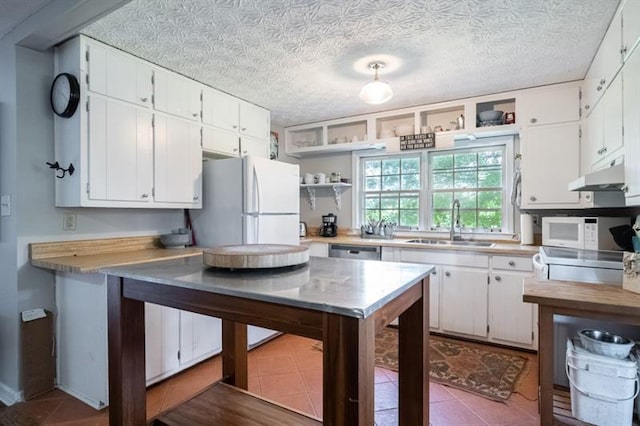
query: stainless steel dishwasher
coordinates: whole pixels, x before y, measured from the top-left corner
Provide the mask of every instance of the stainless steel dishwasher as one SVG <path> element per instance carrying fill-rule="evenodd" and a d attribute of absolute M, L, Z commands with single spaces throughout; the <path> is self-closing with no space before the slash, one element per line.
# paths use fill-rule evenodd
<path fill-rule="evenodd" d="M 377 260 L 381 260 L 381 246 L 362 246 L 342 244 L 330 244 L 329 249 L 329 257 L 338 258 L 362 259 Z"/>

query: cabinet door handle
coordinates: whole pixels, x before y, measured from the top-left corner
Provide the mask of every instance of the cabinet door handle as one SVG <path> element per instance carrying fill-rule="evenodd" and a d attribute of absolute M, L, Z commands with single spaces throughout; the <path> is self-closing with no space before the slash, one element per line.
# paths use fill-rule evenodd
<path fill-rule="evenodd" d="M 140 100 L 145 103 L 148 101 L 148 97 L 142 97 Z"/>
<path fill-rule="evenodd" d="M 437 271 L 435 270 L 430 273 L 433 275 L 437 275 Z"/>
<path fill-rule="evenodd" d="M 588 105 L 585 105 L 585 110 L 589 110 L 590 109 L 590 105 L 586 104 Z"/>
<path fill-rule="evenodd" d="M 233 152 L 237 152 L 240 150 L 238 148 L 234 148 L 233 151 Z"/>
<path fill-rule="evenodd" d="M 627 185 L 623 185 L 621 188 L 621 190 L 625 193 L 627 193 L 629 189 Z"/>
<path fill-rule="evenodd" d="M 193 198 L 194 202 L 195 201 L 199 200 L 199 196 L 198 195 L 194 195 Z"/>
<path fill-rule="evenodd" d="M 627 46 L 625 46 L 621 48 L 620 51 L 621 54 L 624 55 L 626 54 L 628 49 L 627 50 Z"/>
<path fill-rule="evenodd" d="M 247 129 L 244 127 L 240 129 L 242 130 L 240 131 L 244 131 Z"/>
<path fill-rule="evenodd" d="M 198 115 L 197 111 L 196 113 L 192 113 L 193 118 L 194 117 L 197 117 Z"/>
<path fill-rule="evenodd" d="M 607 147 L 603 147 L 602 150 L 603 154 L 607 152 Z"/>
<path fill-rule="evenodd" d="M 495 281 L 499 282 L 501 281 L 501 277 L 499 276 L 495 276 Z"/>
<path fill-rule="evenodd" d="M 532 124 L 537 122 L 537 118 L 531 118 L 530 120 L 530 124 L 531 122 Z"/>
<path fill-rule="evenodd" d="M 149 194 L 147 193 L 143 193 L 141 196 L 141 198 L 145 199 L 149 197 Z"/>
<path fill-rule="evenodd" d="M 602 78 L 599 83 L 600 85 L 604 85 L 606 82 L 607 81 L 603 78 Z"/>
<path fill-rule="evenodd" d="M 233 125 L 232 127 L 233 129 L 237 129 L 238 126 L 237 125 Z"/>
<path fill-rule="evenodd" d="M 247 155 L 249 153 L 247 152 L 249 151 L 246 150 L 242 151 L 243 156 L 244 155 Z"/>
<path fill-rule="evenodd" d="M 530 201 L 535 202 L 537 199 L 535 196 L 530 196 Z"/>
<path fill-rule="evenodd" d="M 448 271 L 446 271 L 445 274 L 446 277 L 450 277 L 451 275 L 452 274 Z"/>
<path fill-rule="evenodd" d="M 515 262 L 511 260 L 511 261 L 508 262 L 508 265 L 512 267 L 516 266 L 515 265 Z"/>
<path fill-rule="evenodd" d="M 597 91 L 601 91 L 602 89 L 602 85 L 598 85 L 596 89 Z"/>

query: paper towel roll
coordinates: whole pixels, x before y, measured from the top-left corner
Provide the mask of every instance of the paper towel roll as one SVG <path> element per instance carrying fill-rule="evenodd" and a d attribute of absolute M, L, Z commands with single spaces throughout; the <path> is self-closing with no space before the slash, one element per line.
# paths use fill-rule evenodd
<path fill-rule="evenodd" d="M 534 240 L 533 229 L 533 220 L 530 214 L 520 214 L 520 228 L 521 244 L 526 245 L 533 244 Z"/>

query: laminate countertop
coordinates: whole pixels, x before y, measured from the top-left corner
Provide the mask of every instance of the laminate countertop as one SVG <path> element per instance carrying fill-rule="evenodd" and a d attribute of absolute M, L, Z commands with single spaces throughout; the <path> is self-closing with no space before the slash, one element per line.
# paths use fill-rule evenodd
<path fill-rule="evenodd" d="M 412 237 L 408 236 L 397 236 L 392 239 L 376 239 L 362 238 L 357 235 L 351 235 L 345 234 L 332 237 L 308 236 L 301 240 L 302 244 L 306 243 L 317 242 L 332 244 L 349 244 L 363 246 L 374 246 L 406 248 L 443 251 L 460 252 L 460 251 L 469 252 L 526 256 L 531 256 L 538 253 L 539 246 L 533 245 L 521 245 L 516 242 L 495 242 L 493 247 L 435 244 L 412 243 L 406 242 L 409 240 L 422 238 L 432 240 L 437 240 L 437 238 L 422 237 L 416 236 Z"/>

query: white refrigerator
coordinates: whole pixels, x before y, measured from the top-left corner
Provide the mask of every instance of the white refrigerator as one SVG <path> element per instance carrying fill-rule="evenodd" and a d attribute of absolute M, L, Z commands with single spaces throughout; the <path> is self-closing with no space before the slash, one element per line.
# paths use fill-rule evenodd
<path fill-rule="evenodd" d="M 206 161 L 203 166 L 203 204 L 201 210 L 191 210 L 193 230 L 197 245 L 204 248 L 225 245 L 250 244 L 299 244 L 299 166 L 258 157 L 248 156 L 245 157 Z M 247 331 L 250 346 L 272 335 L 274 331 L 250 326 Z"/>

